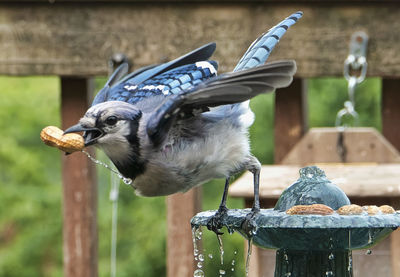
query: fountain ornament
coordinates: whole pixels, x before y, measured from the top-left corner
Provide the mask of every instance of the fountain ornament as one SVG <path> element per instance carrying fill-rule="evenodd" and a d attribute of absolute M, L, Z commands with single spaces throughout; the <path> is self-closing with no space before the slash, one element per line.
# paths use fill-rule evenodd
<path fill-rule="evenodd" d="M 400 226 L 400 214 L 394 211 L 390 214 L 385 213 L 384 209 L 373 214 L 364 209 L 360 212 L 352 212 L 354 206 L 349 206 L 350 202 L 348 198 L 342 190 L 327 179 L 324 172 L 315 166 L 300 168 L 300 178 L 282 193 L 274 209 L 262 209 L 255 219 L 255 228 L 249 232 L 242 224 L 250 210 L 229 210 L 222 223 L 230 230 L 236 231 L 259 247 L 273 249 L 277 249 L 276 258 L 275 277 L 290 276 L 294 277 L 299 276 L 316 277 L 325 276 L 346 277 L 353 276 L 352 255 L 352 250 L 368 248 L 379 242 Z M 207 211 L 197 214 L 192 220 L 192 227 L 207 226 L 207 221 L 212 217 L 215 211 Z M 315 210 L 315 214 L 304 214 L 304 208 Z M 342 210 L 349 210 L 348 214 L 342 214 Z M 297 206 L 299 205 L 314 205 L 312 206 Z M 299 213 L 293 212 L 296 209 Z M 339 209 L 339 213 L 334 211 Z"/>

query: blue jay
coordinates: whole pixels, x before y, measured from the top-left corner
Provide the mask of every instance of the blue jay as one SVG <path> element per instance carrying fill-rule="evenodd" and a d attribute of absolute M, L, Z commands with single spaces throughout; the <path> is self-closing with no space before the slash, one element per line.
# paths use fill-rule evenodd
<path fill-rule="evenodd" d="M 229 183 L 229 177 L 244 170 L 248 170 L 254 174 L 254 201 L 251 218 L 259 211 L 259 185 L 260 163 L 250 152 L 248 136 L 248 129 L 255 117 L 249 107 L 249 99 L 261 93 L 270 92 L 289 85 L 296 70 L 296 63 L 290 60 L 280 61 L 264 64 L 270 53 L 287 29 L 303 15 L 297 11 L 254 41 L 238 63 L 233 72 L 217 75 L 217 62 L 208 60 L 216 48 L 215 43 L 209 43 L 181 57 L 166 63 L 145 67 L 127 75 L 127 64 L 118 67 L 95 98 L 92 105 L 77 124 L 67 129 L 65 133 L 84 132 L 85 146 L 95 145 L 101 148 L 111 160 L 123 176 L 133 180 L 132 185 L 139 196 L 160 196 L 186 191 L 213 178 L 226 178 L 225 187 L 220 207 L 208 227 L 216 232 L 221 228 L 221 219 L 226 213 L 226 199 Z"/>

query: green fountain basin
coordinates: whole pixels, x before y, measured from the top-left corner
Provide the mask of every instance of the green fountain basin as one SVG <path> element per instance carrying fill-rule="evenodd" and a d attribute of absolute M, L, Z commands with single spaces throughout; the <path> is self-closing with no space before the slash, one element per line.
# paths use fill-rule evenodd
<path fill-rule="evenodd" d="M 329 215 L 288 215 L 284 212 L 277 211 L 273 209 L 262 209 L 255 219 L 257 228 L 251 234 L 247 234 L 242 228 L 242 222 L 251 209 L 246 209 L 242 210 L 229 210 L 227 215 L 223 223 L 228 229 L 239 233 L 247 239 L 252 238 L 254 244 L 262 248 L 279 249 L 308 250 L 318 250 L 335 249 L 351 250 L 369 248 L 383 239 L 400 225 L 400 213 L 385 214 L 370 216 L 366 214 L 358 215 L 341 215 L 337 214 Z M 214 215 L 215 211 L 206 211 L 198 214 L 192 219 L 192 226 L 205 226 L 210 218 Z"/>

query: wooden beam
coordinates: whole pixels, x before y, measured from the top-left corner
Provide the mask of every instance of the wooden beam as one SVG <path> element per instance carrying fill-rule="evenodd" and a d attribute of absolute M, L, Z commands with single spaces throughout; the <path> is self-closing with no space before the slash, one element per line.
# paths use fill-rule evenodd
<path fill-rule="evenodd" d="M 295 78 L 290 86 L 286 88 L 277 90 L 275 96 L 275 122 L 274 126 L 275 138 L 275 150 L 274 157 L 275 163 L 280 163 L 283 159 L 301 138 L 307 128 L 306 118 L 307 112 L 305 107 L 306 99 L 305 101 L 306 93 L 304 88 L 306 80 Z"/>
<path fill-rule="evenodd" d="M 81 153 L 75 153 L 70 155 L 62 157 L 63 204 L 63 215 L 64 219 L 63 228 L 64 277 L 95 277 L 98 275 L 97 268 L 97 191 L 94 165 L 86 156 Z M 76 123 L 85 112 L 88 107 L 87 102 L 88 95 L 91 90 L 90 80 L 83 78 L 61 77 L 61 100 L 62 128 L 64 129 Z"/>
<path fill-rule="evenodd" d="M 388 141 L 390 141 L 397 150 L 400 151 L 400 131 L 398 127 L 398 123 L 400 119 L 400 79 L 382 79 L 382 132 Z M 400 255 L 400 231 L 398 230 L 391 235 L 391 251 L 392 273 L 392 277 L 400 277 L 400 262 L 398 258 Z M 394 197 L 390 200 L 392 201 L 391 205 L 398 209 L 400 208 L 400 197 Z"/>
<path fill-rule="evenodd" d="M 400 121 L 400 79 L 383 79 L 382 82 L 382 132 L 386 139 L 400 152 L 400 128 L 397 126 Z"/>
<path fill-rule="evenodd" d="M 167 197 L 167 268 L 167 277 L 184 276 L 192 276 L 197 263 L 194 259 L 194 253 L 192 235 L 190 221 L 193 216 L 201 210 L 201 188 L 197 187 L 183 194 L 175 194 Z"/>
<path fill-rule="evenodd" d="M 400 57 L 395 46 L 400 44 L 400 33 L 392 31 L 400 28 L 398 17 L 400 10 L 400 5 L 386 2 L 308 1 L 276 1 L 272 2 L 252 1 L 229 2 L 225 1 L 214 2 L 198 1 L 173 2 L 162 1 L 157 3 L 139 2 L 96 3 L 62 2 L 53 4 L 43 3 L 0 3 L 0 40 L 0 74 L 25 75 L 108 75 L 107 59 L 116 52 L 126 53 L 128 58 L 134 61 L 135 68 L 173 58 L 211 41 L 217 42 L 218 46 L 214 59 L 219 61 L 220 71 L 232 70 L 243 53 L 254 39 L 293 12 L 301 9 L 304 13 L 303 18 L 287 32 L 271 55 L 270 60 L 285 59 L 296 59 L 298 66 L 297 77 L 342 76 L 343 62 L 347 56 L 350 37 L 355 30 L 365 30 L 370 37 L 368 52 L 368 75 L 373 76 L 400 76 Z"/>

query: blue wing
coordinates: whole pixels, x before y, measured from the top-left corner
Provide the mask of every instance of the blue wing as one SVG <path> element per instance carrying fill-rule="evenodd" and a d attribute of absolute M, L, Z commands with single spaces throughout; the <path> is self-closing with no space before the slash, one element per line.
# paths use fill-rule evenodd
<path fill-rule="evenodd" d="M 289 27 L 297 22 L 298 19 L 302 16 L 302 12 L 296 12 L 284 20 L 254 41 L 238 63 L 234 70 L 235 73 L 229 73 L 209 80 L 191 89 L 169 97 L 152 115 L 147 124 L 147 132 L 154 145 L 159 145 L 165 138 L 168 133 L 169 129 L 181 114 L 188 115 L 197 110 L 203 111 L 207 111 L 209 107 L 239 103 L 246 101 L 260 93 L 271 91 L 277 88 L 284 87 L 289 85 L 296 70 L 296 66 L 294 61 L 282 61 L 263 65 L 267 59 L 272 50 Z"/>
<path fill-rule="evenodd" d="M 119 84 L 113 88 L 107 101 L 122 101 L 134 104 L 142 100 L 147 97 L 158 95 L 162 95 L 166 96 L 171 95 L 178 94 L 186 90 L 188 90 L 212 77 L 216 76 L 217 70 L 217 63 L 213 61 L 203 61 L 192 64 L 184 65 L 155 76 L 152 78 L 142 82 L 137 85 L 129 80 Z"/>
<path fill-rule="evenodd" d="M 122 79 L 121 72 L 125 70 L 125 67 L 121 66 L 114 72 L 105 86 L 96 96 L 91 106 L 104 102 L 119 99 L 125 99 L 125 101 L 137 102 L 144 97 L 152 95 L 152 91 L 147 89 L 143 92 L 143 85 L 141 90 L 135 90 L 132 88 L 136 88 L 148 81 L 147 85 L 151 85 L 151 79 L 157 76 L 162 75 L 178 68 L 181 70 L 176 72 L 182 73 L 185 69 L 183 66 L 193 64 L 197 62 L 207 60 L 213 53 L 216 47 L 215 43 L 209 43 L 191 52 L 172 61 L 163 64 L 147 66 L 127 75 Z M 187 73 L 197 74 L 193 72 L 193 68 L 187 68 L 188 72 Z M 158 94 L 159 90 L 155 90 L 153 93 Z M 135 93 L 137 93 L 137 98 L 135 94 Z"/>
<path fill-rule="evenodd" d="M 241 58 L 233 71 L 238 71 L 247 69 L 258 66 L 264 64 L 273 49 L 278 42 L 285 33 L 289 27 L 296 23 L 298 19 L 302 17 L 303 13 L 299 11 L 299 12 L 294 13 L 285 19 L 255 40 Z"/>

